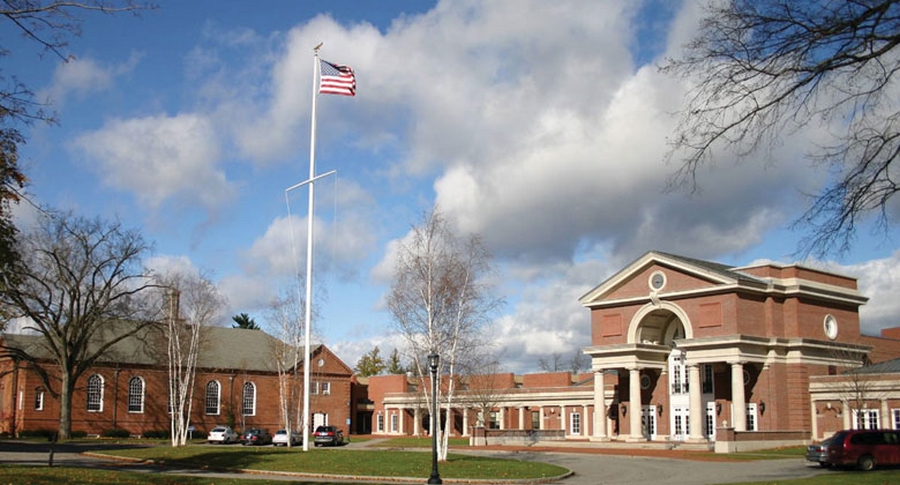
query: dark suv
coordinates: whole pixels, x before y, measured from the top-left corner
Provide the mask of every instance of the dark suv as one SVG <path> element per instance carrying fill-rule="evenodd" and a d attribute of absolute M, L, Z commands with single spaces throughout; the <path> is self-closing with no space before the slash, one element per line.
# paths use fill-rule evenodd
<path fill-rule="evenodd" d="M 316 428 L 314 435 L 314 445 L 317 446 L 327 444 L 334 446 L 343 444 L 344 438 L 341 430 L 335 426 L 320 426 Z"/>
<path fill-rule="evenodd" d="M 272 443 L 272 436 L 266 429 L 250 428 L 241 435 L 241 443 L 244 445 L 264 445 Z"/>
<path fill-rule="evenodd" d="M 856 466 L 859 470 L 868 471 L 873 469 L 878 465 L 900 465 L 900 431 L 894 430 L 844 430 L 836 433 L 819 445 L 813 445 L 808 448 L 807 460 L 817 461 L 824 466 L 834 465 L 841 466 Z"/>

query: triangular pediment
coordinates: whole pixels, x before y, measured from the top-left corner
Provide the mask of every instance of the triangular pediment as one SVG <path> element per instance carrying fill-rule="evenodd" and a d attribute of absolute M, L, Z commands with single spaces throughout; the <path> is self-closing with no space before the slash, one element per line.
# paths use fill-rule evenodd
<path fill-rule="evenodd" d="M 579 299 L 582 304 L 588 307 L 607 302 L 647 298 L 653 295 L 661 295 L 733 287 L 744 282 L 766 283 L 751 276 L 732 270 L 730 266 L 654 251 L 647 253 L 597 286 Z"/>

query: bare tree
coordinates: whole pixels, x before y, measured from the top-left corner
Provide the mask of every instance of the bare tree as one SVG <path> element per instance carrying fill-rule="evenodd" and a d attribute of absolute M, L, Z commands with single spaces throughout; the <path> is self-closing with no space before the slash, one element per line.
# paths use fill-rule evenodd
<path fill-rule="evenodd" d="M 171 274 L 159 278 L 159 284 L 166 292 L 165 303 L 167 315 L 165 337 L 167 345 L 168 392 L 170 409 L 171 443 L 173 447 L 186 446 L 189 431 L 197 366 L 203 350 L 204 336 L 204 329 L 212 324 L 220 317 L 226 301 L 214 283 L 203 275 Z"/>
<path fill-rule="evenodd" d="M 16 282 L 0 294 L 2 303 L 14 316 L 27 319 L 26 330 L 36 333 L 40 338 L 39 350 L 8 346 L 2 351 L 26 362 L 41 379 L 49 393 L 60 402 L 59 437 L 65 439 L 70 436 L 72 397 L 78 378 L 114 345 L 154 324 L 159 316 L 159 306 L 153 304 L 149 289 L 153 287 L 147 271 L 141 267 L 141 258 L 149 248 L 138 232 L 122 228 L 119 224 L 76 217 L 67 214 L 55 215 L 46 214 L 41 219 L 39 227 L 19 240 L 17 248 L 22 258 Z M 56 368 L 49 369 L 37 361 L 40 355 L 47 355 Z"/>
<path fill-rule="evenodd" d="M 13 74 L 5 73 L 0 69 L 0 276 L 0 292 L 8 284 L 7 280 L 16 274 L 14 266 L 19 257 L 14 250 L 14 238 L 18 232 L 10 213 L 10 204 L 17 203 L 24 198 L 27 179 L 18 164 L 18 148 L 26 142 L 19 129 L 38 121 L 52 124 L 57 120 L 42 101 L 35 100 L 33 92 Z M 95 11 L 111 14 L 127 11 L 135 12 L 152 7 L 146 4 L 141 5 L 128 1 L 78 1 L 16 0 L 0 2 L 0 19 L 6 20 L 10 31 L 18 31 L 24 37 L 40 46 L 42 53 L 49 52 L 66 62 L 71 57 L 65 52 L 70 37 L 81 35 L 81 13 Z M 0 48 L 0 56 L 9 55 L 9 50 Z"/>
<path fill-rule="evenodd" d="M 697 189 L 697 169 L 712 161 L 714 150 L 730 146 L 741 158 L 777 144 L 783 135 L 793 133 L 814 122 L 831 127 L 831 141 L 810 151 L 808 156 L 829 168 L 829 181 L 794 225 L 812 229 L 801 245 L 802 252 L 820 255 L 848 251 L 859 223 L 873 215 L 879 228 L 887 229 L 889 202 L 898 190 L 896 175 L 889 169 L 900 154 L 900 121 L 895 73 L 900 69 L 900 3 L 893 0 L 818 0 L 801 2 L 789 0 L 709 1 L 698 34 L 687 46 L 683 57 L 668 60 L 662 71 L 685 77 L 692 85 L 671 143 L 668 159 L 678 159 L 681 165 L 672 178 L 672 187 L 687 185 Z"/>
<path fill-rule="evenodd" d="M 467 389 L 465 393 L 465 399 L 475 407 L 478 412 L 476 426 L 491 427 L 490 415 L 494 408 L 498 405 L 503 394 L 506 389 L 503 383 L 500 373 L 500 365 L 499 360 L 494 358 L 489 354 L 484 354 L 483 359 L 476 360 L 470 368 L 469 374 L 464 379 Z"/>
<path fill-rule="evenodd" d="M 421 376 L 429 375 L 427 356 L 432 353 L 440 354 L 439 377 L 442 381 L 436 396 L 431 395 L 430 389 L 423 389 L 428 405 L 435 399 L 444 410 L 444 429 L 449 429 L 457 375 L 461 365 L 485 343 L 481 330 L 501 301 L 490 296 L 485 279 L 492 270 L 489 255 L 477 236 L 463 238 L 453 233 L 447 221 L 438 209 L 425 215 L 423 219 L 399 245 L 393 281 L 388 298 L 388 304 L 394 323 L 406 342 L 414 372 Z M 441 427 L 433 424 L 431 429 L 439 435 L 438 456 L 444 462 L 447 456 L 448 434 L 441 434 Z"/>
<path fill-rule="evenodd" d="M 561 372 L 566 371 L 576 375 L 585 370 L 589 364 L 585 355 L 580 350 L 576 349 L 569 360 L 565 360 L 562 354 L 558 352 L 554 352 L 550 357 L 541 357 L 539 360 L 539 367 L 542 371 L 549 372 Z"/>
<path fill-rule="evenodd" d="M 832 391 L 836 393 L 841 402 L 856 420 L 854 426 L 861 428 L 868 422 L 867 412 L 872 401 L 879 402 L 885 397 L 886 391 L 878 372 L 872 372 L 870 361 L 865 350 L 849 347 L 835 348 L 831 353 L 832 360 L 844 364 L 838 378 L 829 381 Z"/>
<path fill-rule="evenodd" d="M 281 295 L 273 300 L 269 305 L 268 318 L 274 332 L 278 339 L 273 350 L 279 377 L 279 409 L 283 427 L 290 434 L 293 429 L 308 434 L 309 430 L 298 430 L 303 423 L 302 415 L 303 403 L 303 377 L 299 370 L 303 360 L 305 333 L 305 307 L 298 287 L 291 287 L 284 290 Z M 289 438 L 288 447 L 292 446 Z"/>

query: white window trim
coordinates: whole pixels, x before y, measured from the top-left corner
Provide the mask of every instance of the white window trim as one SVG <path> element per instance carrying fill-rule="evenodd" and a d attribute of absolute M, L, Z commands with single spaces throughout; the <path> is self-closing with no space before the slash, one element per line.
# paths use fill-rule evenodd
<path fill-rule="evenodd" d="M 146 384 L 143 378 L 139 376 L 133 376 L 128 382 L 128 401 L 126 406 L 128 413 L 135 414 L 140 414 L 144 413 L 145 405 L 145 400 Z M 135 411 L 132 411 L 131 408 L 132 388 L 131 383 L 136 379 L 139 381 L 141 386 L 140 390 L 139 403 L 139 410 Z"/>
<path fill-rule="evenodd" d="M 35 411 L 44 411 L 44 403 L 45 393 L 44 389 L 39 387 L 35 389 Z"/>
<path fill-rule="evenodd" d="M 570 435 L 575 436 L 579 436 L 582 434 L 581 423 L 581 414 L 578 412 L 573 412 L 569 414 L 569 430 Z"/>
<path fill-rule="evenodd" d="M 241 396 L 241 412 L 243 416 L 256 416 L 257 408 L 257 386 L 252 381 L 247 381 L 242 385 Z M 245 404 L 247 400 L 246 391 L 249 385 L 252 390 L 252 401 L 250 404 L 250 412 L 248 413 L 245 412 L 246 408 Z"/>
<path fill-rule="evenodd" d="M 330 382 L 322 382 L 321 385 L 321 390 L 323 395 L 330 395 L 331 393 L 331 389 Z"/>
<path fill-rule="evenodd" d="M 102 375 L 98 374 L 93 374 L 88 377 L 86 399 L 86 411 L 89 413 L 103 413 L 104 401 L 105 381 Z M 99 380 L 99 396 L 98 409 L 91 409 L 91 403 L 90 399 L 91 397 L 90 382 L 96 376 Z"/>
<path fill-rule="evenodd" d="M 204 390 L 204 415 L 217 416 L 221 414 L 221 391 L 222 385 L 216 380 L 208 381 Z M 212 383 L 215 383 L 216 387 L 216 394 L 215 398 L 216 406 L 216 411 L 212 413 L 209 412 L 209 388 Z"/>

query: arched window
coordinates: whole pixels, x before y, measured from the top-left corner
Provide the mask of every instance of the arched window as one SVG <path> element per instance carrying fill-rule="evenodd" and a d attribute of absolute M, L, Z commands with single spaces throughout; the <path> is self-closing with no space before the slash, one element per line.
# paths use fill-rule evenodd
<path fill-rule="evenodd" d="M 206 388 L 205 411 L 207 415 L 219 415 L 220 397 L 220 384 L 216 381 L 209 381 Z"/>
<path fill-rule="evenodd" d="M 98 374 L 92 374 L 87 381 L 87 397 L 86 408 L 88 412 L 102 412 L 103 404 L 103 396 L 104 384 L 102 376 Z"/>
<path fill-rule="evenodd" d="M 144 409 L 144 382 L 142 378 L 134 375 L 129 381 L 128 392 L 128 412 L 133 413 L 143 413 Z"/>
<path fill-rule="evenodd" d="M 243 386 L 242 391 L 242 414 L 245 416 L 251 416 L 255 415 L 256 405 L 256 387 L 254 383 L 250 382 L 246 382 Z"/>

